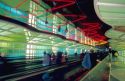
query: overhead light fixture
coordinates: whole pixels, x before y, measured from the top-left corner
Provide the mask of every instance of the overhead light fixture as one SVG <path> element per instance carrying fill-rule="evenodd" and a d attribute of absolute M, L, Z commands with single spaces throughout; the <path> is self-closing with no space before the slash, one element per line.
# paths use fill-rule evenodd
<path fill-rule="evenodd" d="M 107 6 L 116 7 L 125 7 L 125 4 L 121 4 L 113 3 L 107 3 L 101 2 L 97 2 L 97 5 L 103 6 Z"/>

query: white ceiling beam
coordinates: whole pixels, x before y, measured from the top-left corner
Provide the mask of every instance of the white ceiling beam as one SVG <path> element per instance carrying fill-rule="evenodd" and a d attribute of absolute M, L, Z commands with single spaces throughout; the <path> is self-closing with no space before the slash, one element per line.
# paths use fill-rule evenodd
<path fill-rule="evenodd" d="M 113 19 L 116 20 L 116 19 L 125 19 L 125 17 L 117 17 L 117 18 L 113 16 L 110 16 L 110 17 L 102 17 L 102 19 L 108 19 L 108 20 Z M 118 20 L 117 21 L 118 21 Z"/>
<path fill-rule="evenodd" d="M 113 3 L 107 3 L 101 2 L 97 2 L 97 4 L 95 5 L 103 6 L 116 7 L 125 7 L 125 4 L 121 4 Z"/>

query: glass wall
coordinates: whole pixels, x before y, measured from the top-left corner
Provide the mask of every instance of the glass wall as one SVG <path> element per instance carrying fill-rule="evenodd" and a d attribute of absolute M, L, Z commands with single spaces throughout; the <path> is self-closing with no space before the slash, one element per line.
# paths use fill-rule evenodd
<path fill-rule="evenodd" d="M 83 33 L 81 33 L 81 30 L 76 29 L 75 25 L 70 21 L 65 18 L 64 16 L 57 12 L 58 13 L 52 13 L 47 11 L 47 9 L 50 9 L 50 7 L 42 1 L 41 0 L 39 4 L 31 0 L 28 0 L 25 2 L 18 0 L 9 1 L 7 0 L 1 0 L 0 5 L 0 15 L 14 19 L 27 24 L 37 29 L 37 30 L 44 31 L 55 34 L 61 35 L 68 39 L 70 39 L 78 41 L 81 43 L 92 45 L 90 43 L 82 42 L 80 41 L 86 41 L 85 37 Z M 95 42 L 94 40 L 93 42 Z M 21 4 L 22 3 L 24 4 Z"/>
<path fill-rule="evenodd" d="M 51 53 L 54 52 L 55 54 L 59 51 L 64 53 L 67 52 L 69 56 L 74 56 L 74 52 L 75 53 L 77 52 L 79 54 L 82 52 L 79 50 L 83 50 L 82 49 L 87 46 L 85 46 L 82 44 L 77 43 L 73 41 L 65 40 L 59 37 L 52 35 L 40 33 L 34 32 L 36 31 L 31 31 L 22 27 L 22 26 L 9 22 L 2 20 L 0 20 L 0 52 L 3 56 L 7 57 L 20 58 L 36 58 L 43 57 L 43 54 L 45 50 L 47 53 Z"/>

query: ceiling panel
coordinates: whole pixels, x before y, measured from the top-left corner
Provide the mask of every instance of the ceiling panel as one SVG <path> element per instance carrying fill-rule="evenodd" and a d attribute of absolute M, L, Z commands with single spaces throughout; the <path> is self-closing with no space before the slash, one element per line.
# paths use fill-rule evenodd
<path fill-rule="evenodd" d="M 125 4 L 125 0 L 98 0 L 101 2 L 114 3 Z"/>
<path fill-rule="evenodd" d="M 99 10 L 101 13 L 105 12 L 109 13 L 110 16 L 112 13 L 125 13 L 125 7 L 116 7 L 112 6 L 114 7 L 108 6 L 101 6 L 100 4 Z M 111 14 L 110 15 L 110 13 L 111 13 Z"/>
<path fill-rule="evenodd" d="M 125 28 L 125 0 L 94 0 L 94 6 L 97 16 L 104 22 L 109 25 L 113 27 L 113 29 L 108 30 L 105 34 L 106 36 L 110 38 L 109 43 L 109 44 L 113 49 L 120 50 L 125 50 L 125 42 L 124 44 L 125 36 L 125 32 L 121 30 L 117 30 L 120 28 L 118 27 L 124 27 L 121 29 L 125 29 L 124 26 Z"/>
<path fill-rule="evenodd" d="M 95 9 L 96 13 L 100 19 L 104 21 L 106 23 L 112 26 L 125 26 L 124 22 L 125 24 L 125 0 L 93 0 L 95 1 L 94 4 Z"/>
<path fill-rule="evenodd" d="M 113 49 L 118 50 L 125 50 L 125 44 L 124 40 L 112 39 L 110 39 L 109 42 L 109 44 Z"/>
<path fill-rule="evenodd" d="M 125 40 L 125 34 L 121 36 L 120 39 Z"/>
<path fill-rule="evenodd" d="M 108 37 L 114 39 L 119 39 L 121 35 L 125 34 L 124 33 L 119 31 L 113 30 L 115 29 L 111 29 L 109 30 L 104 34 Z"/>

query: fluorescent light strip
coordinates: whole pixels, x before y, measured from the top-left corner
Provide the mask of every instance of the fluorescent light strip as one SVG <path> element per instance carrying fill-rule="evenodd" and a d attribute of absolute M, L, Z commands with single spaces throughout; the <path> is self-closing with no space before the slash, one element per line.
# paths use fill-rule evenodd
<path fill-rule="evenodd" d="M 118 17 L 116 18 L 112 16 L 108 17 L 102 17 L 102 19 L 110 19 L 108 20 L 113 19 L 125 19 L 125 17 Z"/>
<path fill-rule="evenodd" d="M 103 6 L 107 6 L 116 7 L 125 7 L 125 4 L 119 4 L 113 3 L 109 3 L 97 2 L 97 5 Z"/>

